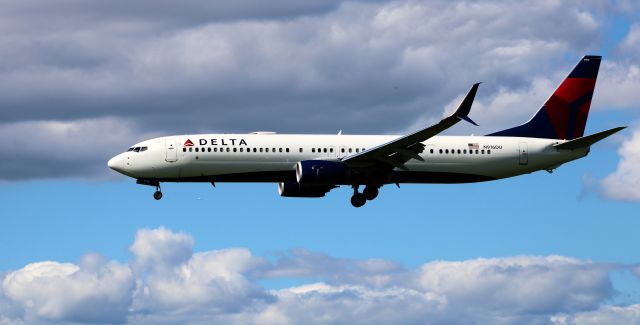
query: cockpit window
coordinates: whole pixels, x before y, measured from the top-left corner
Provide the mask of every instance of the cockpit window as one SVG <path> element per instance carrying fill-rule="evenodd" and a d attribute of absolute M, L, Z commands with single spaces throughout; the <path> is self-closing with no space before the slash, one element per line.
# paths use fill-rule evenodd
<path fill-rule="evenodd" d="M 127 150 L 127 152 L 142 152 L 148 150 L 148 147 L 146 146 L 142 147 L 132 147 Z"/>

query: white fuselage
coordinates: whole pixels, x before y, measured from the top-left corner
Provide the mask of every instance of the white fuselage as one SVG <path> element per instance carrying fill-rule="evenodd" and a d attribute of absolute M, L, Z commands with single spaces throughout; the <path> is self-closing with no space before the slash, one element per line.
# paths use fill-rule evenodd
<path fill-rule="evenodd" d="M 140 142 L 131 148 L 146 147 L 146 150 L 137 152 L 133 150 L 120 154 L 109 161 L 109 166 L 123 174 L 134 178 L 164 181 L 281 182 L 295 180 L 295 166 L 299 161 L 319 159 L 326 160 L 338 160 L 400 137 L 388 135 L 291 135 L 269 134 L 198 134 L 162 137 Z M 420 155 L 425 161 L 413 159 L 405 164 L 406 170 L 395 169 L 390 183 L 454 183 L 490 180 L 514 176 L 541 170 L 551 170 L 566 162 L 583 157 L 588 153 L 588 148 L 573 150 L 558 150 L 551 145 L 566 141 L 562 140 L 514 137 L 468 136 L 435 136 L 424 142 L 425 148 Z"/>

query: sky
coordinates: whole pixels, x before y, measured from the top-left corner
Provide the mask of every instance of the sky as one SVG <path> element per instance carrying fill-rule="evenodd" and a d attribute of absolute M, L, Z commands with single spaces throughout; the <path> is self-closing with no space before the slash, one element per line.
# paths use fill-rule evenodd
<path fill-rule="evenodd" d="M 93 2 L 74 0 L 5 0 L 0 7 L 0 125 L 0 204 L 0 324 L 494 324 L 640 324 L 640 143 L 640 7 L 634 1 L 395 1 L 245 0 L 229 2 L 193 1 L 126 1 Z M 134 143 L 157 136 L 191 133 L 245 133 L 262 130 L 291 133 L 404 134 L 434 123 L 453 110 L 473 83 L 483 81 L 470 115 L 480 126 L 458 124 L 445 133 L 453 135 L 485 134 L 520 124 L 533 115 L 583 55 L 603 55 L 586 134 L 624 125 L 629 128 L 593 146 L 588 157 L 561 166 L 552 174 L 540 172 L 484 184 L 383 186 L 379 198 L 358 209 L 350 207 L 350 188 L 337 188 L 322 199 L 279 198 L 276 184 L 162 184 L 164 199 L 155 202 L 152 190 L 108 169 L 105 162 Z"/>

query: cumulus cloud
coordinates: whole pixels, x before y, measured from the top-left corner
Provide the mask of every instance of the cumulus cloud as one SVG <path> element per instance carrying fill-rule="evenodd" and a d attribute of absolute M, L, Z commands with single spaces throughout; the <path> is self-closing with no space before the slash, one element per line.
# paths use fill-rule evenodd
<path fill-rule="evenodd" d="M 134 281 L 130 268 L 115 262 L 107 262 L 97 266 L 94 261 L 87 270 L 81 265 L 48 261 L 30 264 L 19 270 L 7 274 L 2 281 L 2 290 L 5 296 L 23 308 L 23 320 L 35 319 L 57 321 L 66 321 L 88 323 L 120 323 L 125 321 L 132 298 L 132 294 L 134 287 Z"/>
<path fill-rule="evenodd" d="M 612 109 L 625 110 L 636 112 L 640 112 L 640 95 L 637 89 L 640 89 L 640 62 L 626 61 L 620 62 L 610 62 L 604 61 L 599 74 L 598 82 L 592 105 L 595 110 L 610 110 Z"/>
<path fill-rule="evenodd" d="M 601 186 L 602 194 L 606 197 L 619 200 L 636 201 L 640 201 L 640 167 L 638 163 L 640 160 L 640 128 L 636 128 L 633 132 L 630 138 L 623 142 L 619 150 L 620 160 L 616 170 L 604 178 L 601 182 Z"/>
<path fill-rule="evenodd" d="M 189 235 L 159 228 L 139 230 L 131 247 L 132 259 L 128 264 L 106 260 L 98 254 L 86 254 L 78 264 L 49 261 L 34 263 L 0 276 L 0 324 L 60 324 L 64 323 L 199 324 L 221 323 L 230 324 L 387 324 L 391 323 L 422 324 L 427 320 L 433 324 L 503 324 L 544 323 L 567 324 L 620 320 L 629 323 L 640 321 L 637 305 L 621 307 L 603 305 L 614 293 L 609 276 L 611 265 L 558 256 L 525 256 L 457 261 L 432 261 L 413 269 L 406 269 L 391 261 L 376 259 L 363 260 L 343 259 L 299 249 L 277 255 L 275 259 L 268 259 L 254 255 L 246 248 L 231 248 L 193 253 L 193 240 Z M 272 279 L 307 279 L 306 283 L 274 289 L 264 288 L 263 281 Z"/>
<path fill-rule="evenodd" d="M 580 56 L 598 46 L 604 22 L 621 9 L 599 0 L 568 4 L 555 1 L 512 2 L 497 0 L 481 2 L 418 1 L 282 1 L 276 5 L 247 0 L 222 5 L 192 0 L 176 10 L 165 1 L 128 4 L 124 12 L 119 1 L 93 5 L 74 0 L 66 0 L 54 6 L 44 2 L 10 1 L 4 5 L 0 21 L 4 32 L 0 39 L 0 93 L 0 115 L 5 129 L 48 128 L 51 123 L 87 124 L 90 120 L 106 125 L 96 127 L 104 135 L 112 121 L 118 121 L 129 131 L 110 133 L 111 143 L 96 142 L 95 149 L 111 153 L 116 143 L 122 149 L 148 135 L 197 132 L 247 132 L 265 128 L 285 132 L 332 132 L 341 129 L 348 133 L 381 133 L 405 130 L 416 122 L 440 118 L 443 108 L 477 81 L 485 82 L 478 99 L 483 118 L 478 121 L 484 127 L 510 126 L 531 115 L 547 97 L 540 85 L 557 83 Z M 36 143 L 25 143 L 33 150 L 22 150 L 8 156 L 0 178 L 11 180 L 41 177 L 100 176 L 110 172 L 104 167 L 105 153 L 68 165 L 55 159 L 57 151 L 72 151 L 74 142 L 63 141 L 42 148 Z M 622 105 L 627 105 L 636 81 L 620 69 L 612 69 L 625 83 L 615 98 Z M 533 107 L 512 108 L 518 96 Z M 37 161 L 37 166 L 50 165 L 57 168 L 39 168 L 24 161 Z M 80 132 L 91 140 L 93 127 Z M 633 42 L 631 35 L 624 44 Z"/>

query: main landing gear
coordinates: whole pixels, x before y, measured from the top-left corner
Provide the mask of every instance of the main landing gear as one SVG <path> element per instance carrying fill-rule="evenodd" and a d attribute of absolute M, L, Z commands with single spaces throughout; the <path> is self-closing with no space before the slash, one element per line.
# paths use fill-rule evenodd
<path fill-rule="evenodd" d="M 355 207 L 361 207 L 365 204 L 367 200 L 371 200 L 375 199 L 378 195 L 379 191 L 377 186 L 369 185 L 366 186 L 362 193 L 358 192 L 359 185 L 353 185 L 354 193 L 351 198 L 351 204 Z"/>

